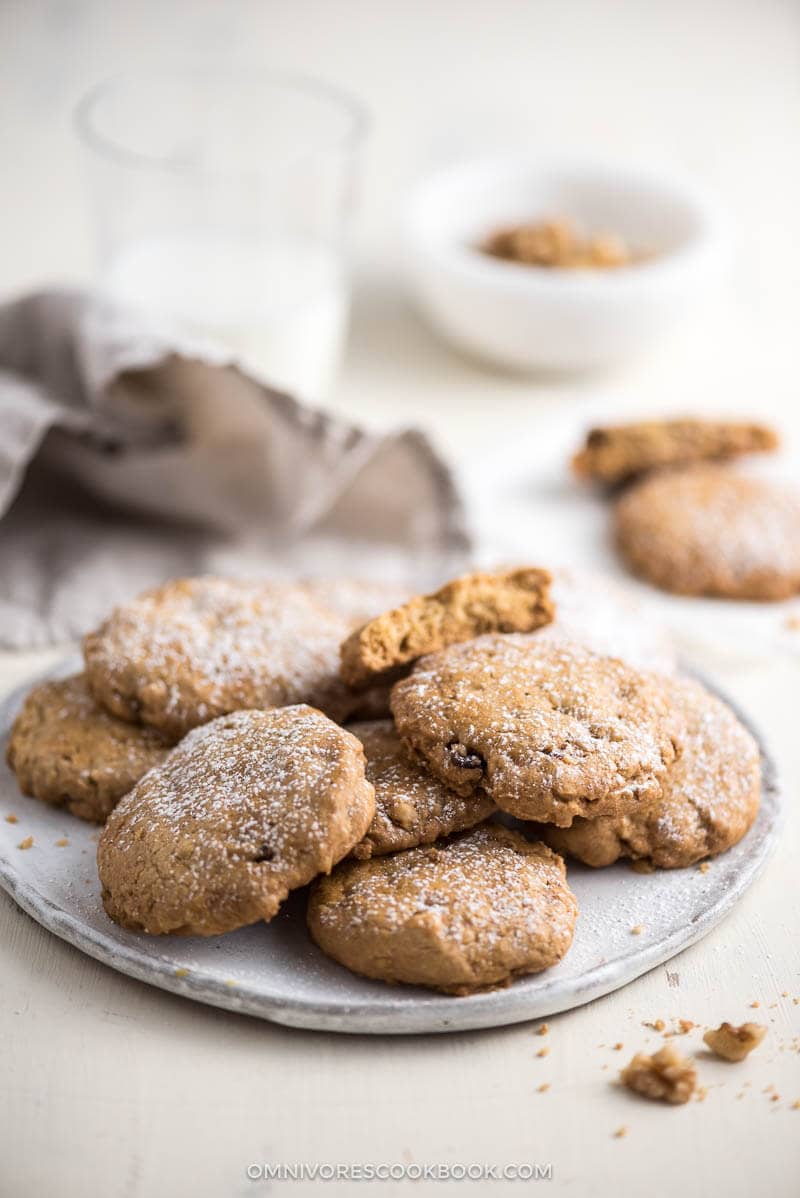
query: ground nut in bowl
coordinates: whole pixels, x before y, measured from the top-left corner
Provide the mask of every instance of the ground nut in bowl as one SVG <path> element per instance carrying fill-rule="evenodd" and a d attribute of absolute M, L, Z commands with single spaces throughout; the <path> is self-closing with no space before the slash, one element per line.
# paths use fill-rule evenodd
<path fill-rule="evenodd" d="M 412 198 L 407 220 L 412 282 L 420 308 L 441 335 L 462 350 L 514 370 L 580 370 L 613 364 L 642 352 L 690 314 L 713 291 L 726 263 L 728 242 L 724 220 L 699 187 L 679 174 L 643 170 L 611 162 L 551 159 L 512 155 L 472 160 L 439 172 L 422 183 Z M 500 228 L 542 220 L 567 218 L 587 234 L 616 237 L 631 251 L 632 262 L 610 269 L 561 269 L 502 260 L 483 251 L 487 239 Z"/>

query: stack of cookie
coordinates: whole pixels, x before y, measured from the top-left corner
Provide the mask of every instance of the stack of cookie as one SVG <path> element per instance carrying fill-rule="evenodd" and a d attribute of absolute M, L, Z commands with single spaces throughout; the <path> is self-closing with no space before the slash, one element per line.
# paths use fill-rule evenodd
<path fill-rule="evenodd" d="M 628 600 L 619 602 L 626 629 L 627 661 L 613 655 L 607 629 L 614 600 L 598 591 L 595 605 L 607 608 L 599 624 L 586 616 L 585 581 L 527 568 L 464 576 L 434 594 L 400 602 L 390 588 L 354 583 L 250 583 L 218 578 L 178 580 L 120 607 L 84 642 L 85 675 L 39 686 L 29 695 L 12 733 L 8 758 L 25 792 L 104 825 L 97 850 L 105 911 L 122 926 L 149 934 L 216 935 L 274 916 L 291 891 L 311 884 L 307 922 L 313 939 L 327 954 L 359 974 L 463 995 L 553 966 L 570 947 L 577 914 L 562 853 L 599 867 L 626 855 L 653 868 L 686 865 L 728 848 L 744 835 L 758 812 L 760 771 L 757 745 L 724 704 L 676 672 L 662 639 L 643 628 L 637 643 Z"/>
<path fill-rule="evenodd" d="M 686 595 L 759 600 L 781 600 L 800 592 L 800 494 L 774 481 L 741 473 L 732 468 L 732 460 L 751 453 L 775 450 L 779 439 L 773 430 L 761 424 L 677 419 L 592 428 L 582 449 L 573 459 L 573 468 L 579 477 L 621 489 L 614 503 L 615 539 L 621 554 L 632 571 L 662 589 Z"/>

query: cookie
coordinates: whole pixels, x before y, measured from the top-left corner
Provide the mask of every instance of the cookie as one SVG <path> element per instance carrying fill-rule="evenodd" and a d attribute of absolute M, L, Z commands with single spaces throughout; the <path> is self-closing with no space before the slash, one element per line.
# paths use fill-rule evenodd
<path fill-rule="evenodd" d="M 572 458 L 573 471 L 580 477 L 612 485 L 624 482 L 635 476 L 657 468 L 680 466 L 702 461 L 730 459 L 748 453 L 774 450 L 779 444 L 779 437 L 769 426 L 751 422 L 684 419 L 644 421 L 594 428 L 587 435 L 585 447 Z"/>
<path fill-rule="evenodd" d="M 97 858 L 104 906 L 110 918 L 128 928 L 153 934 L 216 935 L 262 920 L 270 921 L 290 891 L 327 872 L 363 838 L 374 813 L 374 791 L 365 778 L 364 754 L 359 740 L 307 705 L 264 711 L 241 711 L 222 717 L 188 734 L 157 768 L 150 771 L 113 811 L 99 839 Z"/>
<path fill-rule="evenodd" d="M 679 753 L 683 724 L 667 699 L 660 675 L 642 673 L 614 658 L 599 656 L 571 642 L 556 642 L 534 635 L 490 635 L 422 659 L 409 677 L 394 684 L 391 703 L 399 735 L 442 781 L 464 795 L 482 787 L 499 807 L 520 818 L 568 826 L 577 815 L 593 818 L 616 812 L 619 807 L 658 798 L 666 769 Z"/>
<path fill-rule="evenodd" d="M 346 862 L 315 885 L 309 901 L 308 922 L 312 937 L 325 953 L 354 972 L 389 982 L 425 986 L 457 996 L 510 983 L 514 978 L 546 969 L 562 958 L 571 944 L 577 913 L 576 900 L 567 885 L 563 860 L 540 843 L 531 843 L 518 833 L 489 823 L 437 846 L 421 847 L 365 861 Z"/>
<path fill-rule="evenodd" d="M 540 827 L 539 833 L 552 847 L 594 867 L 608 866 L 620 858 L 640 859 L 660 868 L 680 868 L 725 851 L 740 841 L 753 824 L 759 810 L 761 782 L 760 755 L 756 742 L 727 705 L 692 679 L 664 679 L 666 694 L 685 719 L 686 733 L 682 755 L 669 769 L 660 798 L 652 804 L 594 820 L 576 819 L 569 828 Z"/>
<path fill-rule="evenodd" d="M 491 799 L 480 791 L 466 797 L 458 795 L 407 756 L 390 719 L 349 725 L 349 730 L 358 737 L 364 747 L 367 761 L 366 775 L 375 788 L 375 815 L 366 836 L 353 850 L 352 856 L 363 859 L 434 842 L 440 838 L 482 822 L 496 809 Z"/>
<path fill-rule="evenodd" d="M 325 607 L 302 586 L 288 583 L 252 583 L 213 577 L 175 580 L 117 608 L 99 630 L 85 637 L 84 653 L 90 689 L 98 702 L 119 718 L 148 724 L 175 740 L 193 728 L 232 711 L 309 703 L 341 721 L 358 705 L 337 676 L 339 644 L 352 626 L 346 619 Z"/>
<path fill-rule="evenodd" d="M 651 475 L 624 493 L 615 506 L 616 544 L 631 570 L 660 588 L 680 594 L 762 600 L 779 600 L 800 592 L 800 492 L 720 466 L 703 466 Z"/>
<path fill-rule="evenodd" d="M 13 726 L 7 750 L 7 760 L 23 792 L 89 821 L 102 824 L 117 803 L 150 768 L 161 763 L 169 748 L 155 730 L 126 723 L 106 713 L 91 698 L 83 674 L 61 680 L 44 682 L 30 692 Z"/>
<path fill-rule="evenodd" d="M 557 640 L 571 640 L 596 653 L 616 657 L 639 669 L 670 673 L 676 669 L 675 647 L 666 629 L 651 613 L 644 603 L 627 588 L 593 572 L 561 568 L 554 571 L 551 592 L 556 612 L 554 620 L 536 633 L 538 637 Z"/>
<path fill-rule="evenodd" d="M 474 573 L 458 578 L 431 595 L 419 596 L 365 624 L 347 639 L 341 648 L 341 677 L 351 688 L 364 687 L 378 680 L 395 677 L 404 668 L 421 656 L 489 632 L 530 631 L 553 620 L 553 605 L 549 596 L 550 575 L 542 569 L 524 568 L 497 573 Z"/>

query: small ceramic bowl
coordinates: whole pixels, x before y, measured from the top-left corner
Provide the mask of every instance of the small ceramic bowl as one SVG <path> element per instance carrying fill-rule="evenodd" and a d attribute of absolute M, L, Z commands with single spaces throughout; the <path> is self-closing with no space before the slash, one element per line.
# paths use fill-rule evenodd
<path fill-rule="evenodd" d="M 727 258 L 728 237 L 722 217 L 697 186 L 680 175 L 641 170 L 617 163 L 558 160 L 514 155 L 475 160 L 441 171 L 421 184 L 412 198 L 407 221 L 412 282 L 420 307 L 440 333 L 459 348 L 513 370 L 582 370 L 612 364 L 642 352 L 693 311 L 720 278 Z M 626 267 L 572 270 L 524 265 L 491 257 L 477 247 L 499 227 L 549 218 L 571 218 L 588 234 L 618 234 L 640 259 Z"/>

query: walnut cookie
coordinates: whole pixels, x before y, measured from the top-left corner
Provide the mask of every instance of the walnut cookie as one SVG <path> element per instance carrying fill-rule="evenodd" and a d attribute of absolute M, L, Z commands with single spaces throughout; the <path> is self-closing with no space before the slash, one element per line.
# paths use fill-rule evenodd
<path fill-rule="evenodd" d="M 617 501 L 614 514 L 617 546 L 632 571 L 664 590 L 687 595 L 760 600 L 782 600 L 800 591 L 800 494 L 779 484 L 717 466 L 700 466 L 655 474 L 636 484 Z"/>
<path fill-rule="evenodd" d="M 695 681 L 683 678 L 663 679 L 666 695 L 686 720 L 687 730 L 682 756 L 669 768 L 661 796 L 648 806 L 637 807 L 594 820 L 576 819 L 569 828 L 540 827 L 539 833 L 550 846 L 595 867 L 607 866 L 623 857 L 646 861 L 659 868 L 681 868 L 726 851 L 743 838 L 754 822 L 759 809 L 761 778 L 759 747 L 728 706 Z"/>
<path fill-rule="evenodd" d="M 303 886 L 345 856 L 363 837 L 374 815 L 374 790 L 365 777 L 364 753 L 359 740 L 307 705 L 266 711 L 238 711 L 194 730 L 117 805 L 100 836 L 97 858 L 105 909 L 111 918 L 125 927 L 154 934 L 215 935 L 273 917 L 291 889 Z"/>
<path fill-rule="evenodd" d="M 547 571 L 530 567 L 494 573 L 472 573 L 453 580 L 433 594 L 413 597 L 405 604 L 370 621 L 350 635 L 341 648 L 341 677 L 348 686 L 358 688 L 394 678 L 419 657 L 488 632 L 529 632 L 553 620 L 554 609 L 549 593 L 551 577 Z"/>
<path fill-rule="evenodd" d="M 89 686 L 97 701 L 119 718 L 151 725 L 174 741 L 193 728 L 230 711 L 307 703 L 320 708 L 336 720 L 346 719 L 362 702 L 348 691 L 337 676 L 339 646 L 353 625 L 347 618 L 328 608 L 302 583 L 252 583 L 213 577 L 174 580 L 117 608 L 100 629 L 84 638 L 84 653 Z"/>
<path fill-rule="evenodd" d="M 366 776 L 375 788 L 376 813 L 366 835 L 352 851 L 352 856 L 362 859 L 430 843 L 442 837 L 480 823 L 497 809 L 489 797 L 480 791 L 466 797 L 456 794 L 406 754 L 391 720 L 351 724 L 347 727 L 363 744 L 367 761 Z"/>
<path fill-rule="evenodd" d="M 667 768 L 679 753 L 686 725 L 664 694 L 662 676 L 635 670 L 617 659 L 601 656 L 570 642 L 553 641 L 534 635 L 490 635 L 421 659 L 410 676 L 394 685 L 391 704 L 399 735 L 439 778 L 463 795 L 482 787 L 500 808 L 519 818 L 568 826 L 576 816 L 597 817 L 616 813 L 622 805 L 645 803 L 658 797 Z"/>
<path fill-rule="evenodd" d="M 311 935 L 324 952 L 354 972 L 379 980 L 425 986 L 458 996 L 505 984 L 518 977 L 548 968 L 564 956 L 572 942 L 578 904 L 567 884 L 563 860 L 541 843 L 531 843 L 518 833 L 489 823 L 436 846 L 422 847 L 364 861 L 348 861 L 314 885 L 309 902 L 308 921 Z"/>
<path fill-rule="evenodd" d="M 768 426 L 749 422 L 717 421 L 683 418 L 667 420 L 642 421 L 619 425 L 593 428 L 587 435 L 585 445 L 572 459 L 573 472 L 580 477 L 612 485 L 622 483 L 651 470 L 703 461 L 725 460 L 749 453 L 775 450 L 780 442 L 777 434 Z"/>
<path fill-rule="evenodd" d="M 7 763 L 15 773 L 22 792 L 91 822 L 103 823 L 116 804 L 150 768 L 161 763 L 169 749 L 156 730 L 129 724 L 110 715 L 96 704 L 90 695 L 83 675 L 76 675 L 65 679 L 44 682 L 29 693 L 12 729 L 7 751 Z"/>

